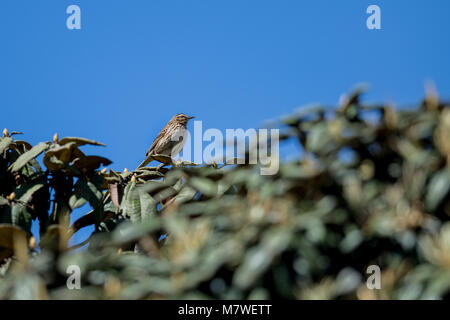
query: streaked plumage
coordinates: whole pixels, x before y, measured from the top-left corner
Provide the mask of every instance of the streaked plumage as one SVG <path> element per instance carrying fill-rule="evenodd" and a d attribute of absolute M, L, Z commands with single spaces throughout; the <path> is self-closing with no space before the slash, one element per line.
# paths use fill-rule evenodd
<path fill-rule="evenodd" d="M 173 116 L 160 132 L 155 139 L 150 147 L 146 153 L 147 159 L 138 167 L 141 167 L 147 164 L 150 156 L 155 154 L 169 156 L 173 158 L 180 153 L 186 141 L 185 137 L 186 129 L 187 124 L 190 119 L 194 118 L 181 113 Z"/>

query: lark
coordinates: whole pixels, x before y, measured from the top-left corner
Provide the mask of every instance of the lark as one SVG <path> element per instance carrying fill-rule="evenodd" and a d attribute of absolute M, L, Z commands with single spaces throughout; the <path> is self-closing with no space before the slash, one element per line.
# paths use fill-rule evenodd
<path fill-rule="evenodd" d="M 160 132 L 155 139 L 150 147 L 146 153 L 146 158 L 137 168 L 143 167 L 152 161 L 152 155 L 164 155 L 169 156 L 173 158 L 180 153 L 184 146 L 187 138 L 186 133 L 187 133 L 186 128 L 189 120 L 195 118 L 181 113 L 173 116 Z"/>

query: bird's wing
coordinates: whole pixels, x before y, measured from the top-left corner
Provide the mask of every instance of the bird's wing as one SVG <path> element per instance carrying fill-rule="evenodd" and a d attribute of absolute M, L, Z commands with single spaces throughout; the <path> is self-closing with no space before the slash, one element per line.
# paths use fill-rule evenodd
<path fill-rule="evenodd" d="M 162 140 L 161 138 L 166 134 L 167 128 L 167 124 L 160 132 L 153 142 L 152 144 L 146 153 L 146 157 L 148 157 L 152 152 L 155 148 L 157 144 L 161 142 Z"/>

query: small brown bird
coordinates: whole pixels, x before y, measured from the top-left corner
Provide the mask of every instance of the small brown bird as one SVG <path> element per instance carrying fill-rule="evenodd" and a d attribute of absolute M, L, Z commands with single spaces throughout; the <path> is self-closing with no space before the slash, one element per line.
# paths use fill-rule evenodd
<path fill-rule="evenodd" d="M 186 141 L 185 132 L 186 134 L 186 127 L 189 120 L 195 118 L 181 113 L 173 116 L 160 132 L 153 142 L 150 148 L 146 153 L 146 158 L 143 163 L 141 163 L 137 168 L 143 167 L 151 161 L 151 156 L 156 154 L 169 156 L 173 158 L 180 153 Z"/>

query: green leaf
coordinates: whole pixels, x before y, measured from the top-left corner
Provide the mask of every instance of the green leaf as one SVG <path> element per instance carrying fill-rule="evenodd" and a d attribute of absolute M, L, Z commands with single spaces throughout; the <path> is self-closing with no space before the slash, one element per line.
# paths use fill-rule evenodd
<path fill-rule="evenodd" d="M 16 203 L 12 205 L 11 215 L 12 219 L 12 224 L 18 226 L 22 227 L 27 233 L 31 233 L 31 222 L 32 218 L 28 211 L 27 212 L 26 207 L 21 204 Z"/>
<path fill-rule="evenodd" d="M 142 221 L 143 221 L 150 218 L 155 216 L 157 213 L 157 209 L 156 207 L 157 203 L 148 193 L 144 192 L 140 191 L 142 192 L 139 192 L 140 197 L 141 217 Z"/>
<path fill-rule="evenodd" d="M 142 237 L 151 232 L 158 230 L 161 226 L 160 221 L 156 219 L 151 219 L 153 220 L 146 221 L 142 223 L 137 224 L 133 224 L 129 222 L 122 223 L 113 231 L 112 238 L 112 242 L 115 244 L 122 244 L 137 240 Z"/>
<path fill-rule="evenodd" d="M 136 183 L 134 182 L 130 182 L 129 184 L 129 188 L 124 196 L 125 198 L 125 212 L 130 218 L 132 222 L 140 222 L 141 220 L 141 204 L 139 195 L 140 193 L 138 189 L 136 187 Z"/>
<path fill-rule="evenodd" d="M 425 201 L 426 208 L 431 211 L 435 210 L 447 194 L 450 188 L 450 173 L 446 168 L 434 174 L 429 184 L 427 193 Z"/>
<path fill-rule="evenodd" d="M 7 199 L 1 196 L 0 197 L 0 206 L 8 204 L 9 202 Z"/>
<path fill-rule="evenodd" d="M 72 165 L 81 171 L 82 170 L 84 169 L 89 172 L 98 169 L 101 165 L 106 166 L 112 163 L 113 162 L 108 159 L 103 157 L 97 156 L 87 156 L 83 157 L 74 159 Z"/>
<path fill-rule="evenodd" d="M 306 147 L 309 150 L 316 153 L 323 152 L 329 149 L 331 143 L 332 143 L 333 139 L 331 136 L 326 124 L 321 124 L 313 127 L 309 133 L 307 140 Z"/>
<path fill-rule="evenodd" d="M 35 168 L 37 172 L 42 172 L 42 169 L 39 163 L 35 159 L 31 159 L 33 160 L 30 160 L 30 164 Z"/>
<path fill-rule="evenodd" d="M 117 212 L 117 208 L 112 201 L 107 202 L 104 206 L 104 211 L 107 212 L 111 212 L 115 213 Z"/>
<path fill-rule="evenodd" d="M 152 196 L 156 202 L 161 202 L 170 198 L 176 195 L 177 193 L 177 192 L 173 187 L 169 186 L 165 188 Z"/>
<path fill-rule="evenodd" d="M 37 184 L 31 187 L 20 197 L 20 201 L 24 203 L 28 203 L 32 198 L 32 195 L 37 191 L 43 187 L 44 187 L 44 184 L 40 184 L 42 183 L 38 184 Z"/>
<path fill-rule="evenodd" d="M 197 177 L 193 177 L 189 180 L 189 184 L 193 186 L 196 189 L 208 196 L 213 196 L 217 194 L 217 184 L 210 180 L 206 178 Z"/>
<path fill-rule="evenodd" d="M 171 186 L 168 183 L 159 181 L 149 181 L 147 182 L 139 185 L 139 187 L 141 190 L 150 194 L 155 194 Z M 129 184 L 128 184 L 127 187 L 131 185 Z"/>
<path fill-rule="evenodd" d="M 3 137 L 5 138 L 0 138 L 0 154 L 2 153 L 9 147 L 13 140 L 11 137 Z"/>
<path fill-rule="evenodd" d="M 64 167 L 68 163 L 72 161 L 77 158 L 81 158 L 85 157 L 84 153 L 80 150 L 79 150 L 75 142 L 71 142 L 64 145 L 52 145 L 50 149 L 45 153 L 43 161 L 45 165 L 48 169 L 52 171 L 60 169 Z"/>
<path fill-rule="evenodd" d="M 17 225 L 19 224 L 21 212 L 23 208 L 23 206 L 19 204 L 13 204 L 12 207 L 12 214 L 11 212 L 12 219 L 12 223 L 13 225 Z"/>
<path fill-rule="evenodd" d="M 127 184 L 124 189 L 122 198 L 120 206 L 120 210 L 122 211 L 123 215 L 126 215 L 126 210 L 127 212 L 126 206 L 126 202 L 130 188 L 131 188 L 132 183 L 131 182 Z"/>
<path fill-rule="evenodd" d="M 161 173 L 157 171 L 146 171 L 137 175 L 137 178 L 145 180 L 149 180 L 163 177 L 165 176 Z"/>
<path fill-rule="evenodd" d="M 44 157 L 44 163 L 48 170 L 53 171 L 63 168 L 65 165 L 63 161 L 59 160 L 56 156 L 53 155 L 51 156 Z"/>
<path fill-rule="evenodd" d="M 196 190 L 189 186 L 184 186 L 180 191 L 175 198 L 175 203 L 183 203 L 192 200 L 197 192 Z"/>
<path fill-rule="evenodd" d="M 65 137 L 60 140 L 59 139 L 59 144 L 62 145 L 73 142 L 74 143 L 78 146 L 87 145 L 85 144 L 101 146 L 105 146 L 105 144 L 92 140 L 84 138 L 76 137 Z"/>
<path fill-rule="evenodd" d="M 73 194 L 69 199 L 69 205 L 71 208 L 73 210 L 82 206 L 88 202 L 88 200 L 84 198 L 79 196 L 80 195 Z"/>
<path fill-rule="evenodd" d="M 86 182 L 85 180 L 79 179 L 75 185 L 75 194 L 70 197 L 69 202 L 70 207 L 73 209 L 77 208 L 83 205 L 88 201 L 94 210 L 94 214 L 95 220 L 98 224 L 103 218 L 104 212 L 104 208 L 102 200 L 103 196 L 102 192 L 91 182 Z"/>
<path fill-rule="evenodd" d="M 19 158 L 10 166 L 10 170 L 13 172 L 17 172 L 33 159 L 34 159 L 38 156 L 43 152 L 49 148 L 49 144 L 44 142 L 41 142 L 30 150 L 19 156 Z"/>

